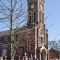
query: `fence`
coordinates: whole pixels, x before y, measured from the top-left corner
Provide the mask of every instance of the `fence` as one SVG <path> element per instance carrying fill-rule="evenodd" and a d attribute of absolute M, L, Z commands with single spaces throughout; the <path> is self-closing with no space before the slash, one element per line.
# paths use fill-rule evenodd
<path fill-rule="evenodd" d="M 15 55 L 17 56 L 12 57 L 11 60 L 34 60 L 34 58 L 32 56 L 28 58 L 27 56 L 22 57 Z M 0 60 L 8 60 L 7 57 L 8 56 L 2 56 L 1 58 L 0 56 Z"/>
<path fill-rule="evenodd" d="M 19 58 L 21 57 L 19 56 L 14 56 L 16 57 L 12 57 L 11 60 L 28 60 L 28 57 Z M 6 55 L 5 57 L 0 57 L 0 60 L 7 60 L 7 59 Z M 31 60 L 30 58 L 29 60 Z"/>

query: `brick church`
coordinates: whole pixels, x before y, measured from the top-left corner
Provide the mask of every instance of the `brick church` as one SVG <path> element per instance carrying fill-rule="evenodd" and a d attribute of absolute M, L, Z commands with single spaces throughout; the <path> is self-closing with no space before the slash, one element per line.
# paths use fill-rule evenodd
<path fill-rule="evenodd" d="M 16 29 L 12 30 L 14 31 L 13 39 L 18 41 L 18 42 L 17 46 L 18 45 L 17 49 L 14 54 L 15 56 L 18 55 L 19 57 L 19 54 L 21 58 L 22 57 L 24 56 L 24 53 L 26 53 L 28 58 L 31 58 L 31 56 L 36 59 L 41 60 L 48 60 L 48 31 L 45 26 L 44 17 L 44 0 L 27 0 L 28 4 L 28 17 L 27 26 L 26 26 Z M 8 54 L 9 50 L 9 47 L 10 43 L 9 45 L 10 39 L 10 31 L 9 30 L 1 32 L 0 33 L 0 56 L 2 56 L 3 55 L 4 57 L 4 54 L 8 56 L 9 52 Z M 5 50 L 5 54 L 4 52 Z"/>

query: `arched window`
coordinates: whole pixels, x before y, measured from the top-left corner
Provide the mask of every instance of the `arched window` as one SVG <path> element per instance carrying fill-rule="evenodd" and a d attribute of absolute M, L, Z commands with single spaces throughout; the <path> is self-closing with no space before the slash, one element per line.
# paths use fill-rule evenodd
<path fill-rule="evenodd" d="M 43 46 L 44 44 L 44 37 L 40 36 L 39 35 L 40 39 L 39 38 L 40 42 L 40 46 Z"/>
<path fill-rule="evenodd" d="M 44 33 L 43 28 L 40 28 L 39 31 L 39 36 L 40 46 L 44 45 Z"/>
<path fill-rule="evenodd" d="M 38 43 L 38 47 L 40 47 L 44 45 L 44 37 L 40 36 L 39 35 Z"/>
<path fill-rule="evenodd" d="M 43 32 L 43 28 L 40 28 L 39 31 L 39 35 L 42 36 L 43 36 L 44 30 Z"/>
<path fill-rule="evenodd" d="M 2 54 L 2 56 L 6 56 L 7 52 L 7 49 L 3 49 Z"/>
<path fill-rule="evenodd" d="M 36 17 L 37 19 L 36 15 L 36 11 L 34 11 L 33 16 L 33 22 L 36 22 Z"/>
<path fill-rule="evenodd" d="M 42 13 L 42 23 L 44 20 L 44 13 Z"/>
<path fill-rule="evenodd" d="M 32 12 L 30 10 L 29 15 L 29 21 L 27 22 L 31 23 L 32 21 Z"/>
<path fill-rule="evenodd" d="M 42 45 L 43 42 L 43 37 L 40 37 L 40 41 Z"/>
<path fill-rule="evenodd" d="M 39 12 L 39 20 L 41 23 L 41 12 Z"/>
<path fill-rule="evenodd" d="M 44 20 L 44 13 L 40 12 L 39 13 L 39 18 L 40 22 L 43 22 Z"/>

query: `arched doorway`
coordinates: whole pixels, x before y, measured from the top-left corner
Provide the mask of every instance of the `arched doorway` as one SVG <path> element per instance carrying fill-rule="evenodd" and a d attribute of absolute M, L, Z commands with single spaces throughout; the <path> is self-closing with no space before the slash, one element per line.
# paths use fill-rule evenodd
<path fill-rule="evenodd" d="M 46 60 L 46 55 L 47 57 L 46 53 L 46 50 L 44 48 L 41 53 L 41 60 Z"/>

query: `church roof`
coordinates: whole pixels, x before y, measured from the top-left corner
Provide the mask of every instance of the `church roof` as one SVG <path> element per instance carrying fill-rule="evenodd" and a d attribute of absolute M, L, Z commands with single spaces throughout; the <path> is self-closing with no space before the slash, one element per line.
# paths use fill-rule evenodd
<path fill-rule="evenodd" d="M 7 30 L 5 31 L 0 32 L 0 37 L 3 36 L 9 35 L 9 32 L 11 31 Z"/>
<path fill-rule="evenodd" d="M 24 26 L 24 27 L 14 29 L 12 30 L 16 33 L 24 32 L 27 31 L 25 32 L 33 30 L 32 28 L 28 28 Z M 10 30 L 8 30 L 0 32 L 0 37 L 4 36 L 8 35 L 6 36 L 10 35 Z"/>

